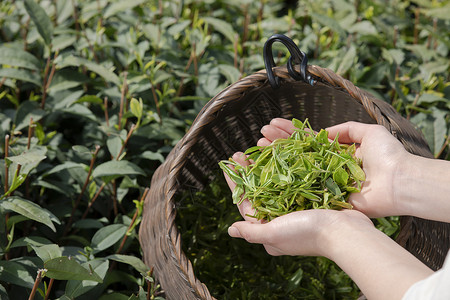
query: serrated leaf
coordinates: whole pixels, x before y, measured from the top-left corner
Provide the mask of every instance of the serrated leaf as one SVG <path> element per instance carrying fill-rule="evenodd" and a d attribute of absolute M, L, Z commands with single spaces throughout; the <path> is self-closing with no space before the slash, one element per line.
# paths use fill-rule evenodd
<path fill-rule="evenodd" d="M 91 247 L 95 253 L 102 251 L 110 247 L 120 240 L 125 234 L 127 230 L 127 226 L 120 224 L 113 224 L 102 228 L 96 232 L 92 239 L 91 243 Z"/>
<path fill-rule="evenodd" d="M 18 239 L 12 243 L 11 248 L 27 246 L 41 246 L 51 244 L 53 243 L 49 240 L 43 237 L 37 236 L 30 236 L 28 237 L 23 237 Z"/>
<path fill-rule="evenodd" d="M 337 71 L 338 74 L 343 74 L 349 70 L 352 66 L 355 60 L 356 56 L 356 50 L 354 46 L 352 45 L 345 53 L 344 57 L 342 59 Z"/>
<path fill-rule="evenodd" d="M 113 83 L 118 86 L 122 86 L 119 77 L 115 73 L 101 65 L 87 59 L 79 57 L 74 56 L 70 56 L 65 58 L 57 64 L 61 68 L 69 66 L 73 66 L 77 67 L 84 66 L 89 70 L 99 75 L 105 80 Z"/>
<path fill-rule="evenodd" d="M 13 48 L 2 46 L 0 49 L 0 65 L 4 64 L 5 65 L 16 67 L 20 67 L 28 69 L 37 71 L 41 69 L 41 64 L 37 58 L 30 53 L 27 52 L 22 49 L 18 48 Z"/>
<path fill-rule="evenodd" d="M 18 80 L 32 83 L 38 86 L 42 86 L 42 81 L 40 76 L 38 73 L 28 70 L 19 69 L 11 68 L 1 68 L 0 71 L 0 78 L 4 77 Z"/>
<path fill-rule="evenodd" d="M 132 98 L 130 102 L 130 109 L 133 115 L 138 118 L 140 119 L 142 117 L 143 109 L 143 103 L 141 99 L 140 101 L 134 98 Z"/>
<path fill-rule="evenodd" d="M 17 163 L 18 164 L 23 166 L 29 164 L 35 164 L 37 165 L 38 163 L 46 158 L 46 156 L 37 151 L 33 151 L 33 149 L 29 149 L 31 150 L 26 151 L 20 155 L 7 157 L 6 160 Z"/>
<path fill-rule="evenodd" d="M 236 37 L 237 34 L 229 23 L 217 18 L 210 17 L 206 17 L 204 18 L 203 18 L 205 22 L 214 27 L 214 29 L 224 35 L 230 42 L 234 44 Z"/>
<path fill-rule="evenodd" d="M 118 1 L 109 5 L 105 11 L 104 16 L 103 14 L 104 19 L 106 19 L 120 12 L 124 11 L 129 10 L 145 2 L 147 0 L 128 0 L 126 1 Z"/>
<path fill-rule="evenodd" d="M 125 263 L 131 266 L 140 273 L 146 273 L 151 269 L 146 265 L 144 264 L 142 260 L 136 257 L 128 255 L 116 254 L 105 257 L 108 259 L 114 260 L 123 263 Z"/>
<path fill-rule="evenodd" d="M 356 179 L 360 181 L 364 181 L 365 179 L 365 174 L 364 172 L 358 164 L 352 160 L 349 160 L 346 164 L 349 169 L 351 173 Z"/>
<path fill-rule="evenodd" d="M 15 117 L 14 122 L 16 126 L 16 130 L 21 130 L 24 128 L 28 127 L 30 123 L 30 118 L 32 118 L 35 123 L 42 119 L 45 116 L 46 112 L 39 107 L 38 103 L 29 101 L 23 101 L 25 102 L 21 103 L 18 109 Z"/>
<path fill-rule="evenodd" d="M 144 151 L 140 156 L 141 158 L 151 160 L 157 160 L 161 162 L 161 163 L 164 162 L 164 157 L 161 153 L 155 152 L 154 152 L 147 150 L 148 151 Z"/>
<path fill-rule="evenodd" d="M 108 150 L 113 158 L 115 158 L 118 156 L 123 144 L 122 140 L 119 136 L 115 135 L 110 135 L 108 138 L 106 143 L 107 145 Z"/>
<path fill-rule="evenodd" d="M 46 45 L 50 45 L 52 37 L 53 31 L 53 25 L 50 19 L 43 8 L 37 3 L 33 0 L 25 0 L 24 2 L 26 10 L 37 29 L 42 38 L 43 38 Z"/>
<path fill-rule="evenodd" d="M 67 257 L 64 256 L 52 259 L 44 263 L 44 268 L 47 269 L 46 275 L 47 277 L 59 280 L 87 280 L 94 281 L 102 283 L 103 281 L 98 274 L 87 269 L 80 265 L 75 259 L 71 259 Z"/>
<path fill-rule="evenodd" d="M 87 165 L 81 163 L 77 163 L 69 161 L 68 161 L 56 166 L 45 173 L 46 176 L 49 175 L 60 172 L 64 170 L 66 170 L 74 168 L 83 168 L 83 169 L 87 167 Z"/>
<path fill-rule="evenodd" d="M 31 245 L 36 254 L 44 263 L 52 259 L 57 258 L 62 256 L 62 252 L 59 246 L 55 244 L 50 244 L 46 245 L 39 246 L 33 245 Z"/>
<path fill-rule="evenodd" d="M 11 261 L 1 260 L 0 263 L 0 281 L 1 281 L 27 288 L 32 288 L 35 280 L 32 275 L 30 271 L 27 267 L 20 263 L 15 261 Z"/>
<path fill-rule="evenodd" d="M 66 285 L 65 294 L 70 297 L 70 299 L 81 296 L 99 284 L 98 282 L 89 280 L 81 280 L 83 281 L 75 280 L 69 280 Z M 109 261 L 105 259 L 95 259 L 97 260 L 92 260 L 87 263 L 83 263 L 82 266 L 88 269 L 90 264 L 94 272 L 98 274 L 100 278 L 104 279 L 109 267 Z"/>
<path fill-rule="evenodd" d="M 91 154 L 91 151 L 86 147 L 82 145 L 75 145 L 73 146 L 72 147 L 72 148 L 75 152 L 83 154 L 89 154 L 87 153 Z"/>
<path fill-rule="evenodd" d="M 115 178 L 127 175 L 145 175 L 144 171 L 134 163 L 127 161 L 124 160 L 120 161 L 111 161 L 104 163 L 100 165 L 95 168 L 92 174 L 94 178 L 103 177 L 108 177 L 108 179 Z"/>
<path fill-rule="evenodd" d="M 13 211 L 30 219 L 44 224 L 56 232 L 56 229 L 53 222 L 60 224 L 59 220 L 49 211 L 30 201 L 16 196 L 11 196 L 0 202 L 0 206 L 4 209 L 8 210 Z"/>

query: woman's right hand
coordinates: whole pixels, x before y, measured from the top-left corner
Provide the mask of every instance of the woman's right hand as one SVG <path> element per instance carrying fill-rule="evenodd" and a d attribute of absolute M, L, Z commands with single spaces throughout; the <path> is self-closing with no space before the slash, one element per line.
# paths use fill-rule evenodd
<path fill-rule="evenodd" d="M 348 122 L 328 128 L 329 138 L 333 139 L 339 134 L 338 139 L 340 143 L 345 143 L 350 144 L 355 143 L 357 147 L 356 156 L 362 160 L 363 164 L 363 169 L 366 175 L 366 181 L 363 182 L 361 192 L 352 194 L 350 198 L 350 203 L 358 210 L 364 213 L 370 217 L 380 217 L 394 215 L 399 215 L 403 213 L 403 209 L 401 204 L 396 197 L 395 184 L 398 172 L 401 172 L 402 164 L 412 156 L 406 151 L 401 143 L 386 130 L 383 126 L 353 122 Z M 258 141 L 258 146 L 266 146 L 276 139 L 289 137 L 295 129 L 291 121 L 285 119 L 277 118 L 271 121 L 269 125 L 264 126 L 261 131 L 264 137 Z"/>

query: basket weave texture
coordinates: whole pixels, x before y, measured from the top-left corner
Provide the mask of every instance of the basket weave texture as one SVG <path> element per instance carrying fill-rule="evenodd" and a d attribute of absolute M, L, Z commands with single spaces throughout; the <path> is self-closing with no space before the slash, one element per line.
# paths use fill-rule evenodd
<path fill-rule="evenodd" d="M 161 285 L 167 299 L 213 299 L 207 287 L 195 277 L 195 271 L 183 252 L 181 246 L 181 237 L 175 222 L 176 212 L 176 197 L 182 190 L 193 189 L 200 190 L 211 180 L 220 160 L 226 159 L 237 151 L 242 151 L 254 145 L 261 136 L 260 128 L 275 117 L 307 119 L 315 130 L 348 121 L 357 121 L 367 123 L 377 123 L 388 129 L 404 146 L 411 153 L 429 158 L 433 157 L 421 133 L 416 130 L 411 123 L 399 115 L 391 105 L 374 97 L 328 69 L 310 65 L 307 70 L 317 82 L 314 86 L 291 79 L 285 66 L 274 68 L 274 74 L 280 78 L 281 85 L 280 89 L 274 89 L 268 84 L 265 69 L 242 79 L 226 88 L 207 103 L 198 115 L 190 129 L 169 154 L 166 160 L 157 170 L 152 179 L 150 191 L 146 197 L 142 221 L 139 234 L 145 262 L 149 267 L 153 267 L 155 276 Z M 425 220 L 413 217 L 401 217 L 401 229 L 397 242 L 430 267 L 435 270 L 441 267 L 450 245 L 450 224 Z"/>

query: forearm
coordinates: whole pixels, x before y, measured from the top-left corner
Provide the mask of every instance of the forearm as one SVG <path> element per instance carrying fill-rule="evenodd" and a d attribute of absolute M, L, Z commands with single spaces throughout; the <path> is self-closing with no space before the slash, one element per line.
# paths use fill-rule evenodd
<path fill-rule="evenodd" d="M 450 222 L 450 161 L 423 158 L 418 156 L 409 155 L 409 158 L 403 162 L 396 177 L 394 197 L 394 201 L 397 201 L 402 215 L 410 215 L 432 220 Z"/>
<path fill-rule="evenodd" d="M 387 236 L 373 227 L 367 226 L 355 226 L 348 222 L 344 223 L 339 230 L 328 238 L 329 242 L 328 247 L 328 253 L 327 257 L 334 261 L 351 277 L 368 299 L 401 299 L 409 287 L 416 282 L 425 278 L 432 274 L 432 271 L 425 265 Z"/>

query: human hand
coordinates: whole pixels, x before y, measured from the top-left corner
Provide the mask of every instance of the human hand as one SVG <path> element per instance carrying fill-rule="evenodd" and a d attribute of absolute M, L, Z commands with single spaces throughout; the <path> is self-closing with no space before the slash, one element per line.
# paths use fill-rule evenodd
<path fill-rule="evenodd" d="M 411 156 L 397 139 L 389 133 L 387 129 L 380 125 L 365 124 L 356 122 L 348 122 L 328 128 L 329 138 L 334 139 L 337 134 L 339 134 L 338 139 L 340 143 L 355 143 L 357 147 L 355 155 L 361 159 L 366 177 L 360 193 L 355 193 L 350 196 L 350 202 L 357 210 L 361 211 L 370 217 L 382 217 L 403 214 L 403 208 L 404 204 L 401 197 L 396 197 L 396 181 L 398 173 L 401 172 L 402 166 Z"/>
<path fill-rule="evenodd" d="M 411 155 L 406 151 L 401 143 L 386 130 L 383 126 L 353 122 L 348 122 L 328 128 L 327 129 L 330 139 L 334 139 L 339 132 L 339 143 L 355 143 L 357 147 L 356 154 L 358 158 L 362 159 L 366 180 L 363 184 L 360 193 L 353 193 L 350 197 L 350 202 L 354 208 L 363 212 L 370 217 L 380 217 L 394 215 L 401 215 L 404 211 L 401 197 L 395 197 L 395 179 L 400 169 L 400 165 L 406 161 Z M 269 125 L 264 126 L 261 131 L 264 137 L 258 141 L 258 146 L 267 146 L 273 141 L 278 138 L 286 138 L 290 136 L 295 128 L 289 120 L 277 118 L 272 120 Z"/>
<path fill-rule="evenodd" d="M 269 222 L 260 223 L 249 220 L 236 222 L 229 227 L 228 231 L 230 236 L 244 239 L 250 243 L 262 244 L 269 254 L 275 256 L 283 255 L 322 256 L 332 258 L 332 253 L 333 245 L 336 241 L 335 237 L 342 234 L 341 229 L 345 227 L 346 234 L 353 228 L 370 232 L 374 227 L 372 222 L 363 213 L 353 210 L 344 210 L 340 211 L 332 210 L 317 209 L 293 212 L 276 218 Z M 245 213 L 248 207 L 244 207 L 241 211 Z M 342 224 L 350 224 L 345 226 Z"/>

